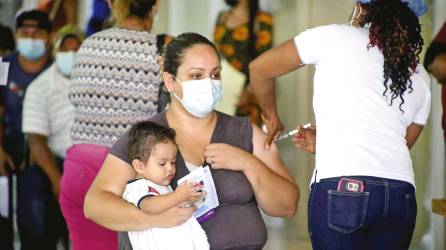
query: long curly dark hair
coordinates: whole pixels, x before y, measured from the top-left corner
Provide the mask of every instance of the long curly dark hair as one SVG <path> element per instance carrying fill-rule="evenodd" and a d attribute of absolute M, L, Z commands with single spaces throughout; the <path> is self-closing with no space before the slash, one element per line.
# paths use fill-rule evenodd
<path fill-rule="evenodd" d="M 402 112 L 402 106 L 404 103 L 404 94 L 406 91 L 413 92 L 412 84 L 410 77 L 415 70 L 419 62 L 419 55 L 422 49 L 424 43 L 420 33 L 421 31 L 421 26 L 417 17 L 406 4 L 399 0 L 375 0 L 369 3 L 360 5 L 367 12 L 359 23 L 361 26 L 370 25 L 369 43 L 368 48 L 377 46 L 384 56 L 384 82 L 385 90 L 383 94 L 386 98 L 389 90 L 391 95 L 391 106 L 396 98 L 399 97 L 401 101 L 399 108 Z"/>

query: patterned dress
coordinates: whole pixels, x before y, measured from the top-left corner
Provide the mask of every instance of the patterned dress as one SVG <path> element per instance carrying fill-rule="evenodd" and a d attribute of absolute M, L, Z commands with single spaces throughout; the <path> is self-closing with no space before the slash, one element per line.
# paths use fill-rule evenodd
<path fill-rule="evenodd" d="M 258 12 L 255 19 L 254 28 L 254 32 L 256 39 L 255 44 L 255 53 L 250 52 L 249 33 L 248 23 L 233 27 L 226 27 L 226 20 L 230 13 L 228 10 L 224 12 L 220 13 L 214 31 L 214 40 L 219 51 L 234 68 L 238 70 L 246 76 L 247 81 L 245 84 L 245 88 L 241 95 L 237 104 L 236 115 L 241 116 L 249 116 L 252 122 L 259 125 L 261 124 L 260 108 L 253 94 L 246 88 L 249 80 L 249 71 L 248 67 L 250 62 L 258 56 L 272 47 L 272 17 L 269 13 L 263 12 Z"/>
<path fill-rule="evenodd" d="M 75 116 L 72 131 L 73 144 L 87 143 L 110 147 L 124 131 L 130 128 L 132 124 L 148 119 L 157 113 L 158 97 L 162 79 L 160 75 L 160 67 L 158 63 L 157 42 L 157 36 L 146 32 L 115 28 L 111 28 L 93 35 L 83 43 L 77 55 L 75 67 L 73 71 L 69 97 L 75 109 Z"/>
<path fill-rule="evenodd" d="M 221 54 L 229 61 L 232 66 L 247 76 L 248 76 L 248 68 L 249 62 L 259 55 L 272 47 L 272 17 L 269 13 L 263 12 L 259 12 L 256 17 L 254 27 L 254 32 L 256 37 L 255 46 L 255 54 L 250 56 L 249 49 L 249 29 L 247 23 L 231 28 L 225 25 L 229 12 L 227 11 L 220 13 L 214 32 L 214 40 Z"/>

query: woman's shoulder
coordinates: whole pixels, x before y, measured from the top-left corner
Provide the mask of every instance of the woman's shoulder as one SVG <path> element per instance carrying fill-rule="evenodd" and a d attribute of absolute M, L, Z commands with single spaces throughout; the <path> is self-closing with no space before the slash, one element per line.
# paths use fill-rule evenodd
<path fill-rule="evenodd" d="M 225 20 L 228 16 L 230 13 L 230 11 L 228 10 L 222 10 L 224 11 L 220 11 L 217 16 L 217 24 L 224 24 Z"/>
<path fill-rule="evenodd" d="M 241 127 L 245 127 L 248 123 L 250 126 L 251 122 L 249 118 L 249 117 L 240 116 L 236 116 L 228 115 L 228 114 L 217 111 L 216 111 L 218 116 L 219 122 L 223 123 L 229 126 Z"/>
<path fill-rule="evenodd" d="M 106 29 L 93 34 L 84 41 L 82 45 L 89 45 L 94 44 L 99 41 L 103 44 L 107 44 L 110 45 L 114 43 L 122 48 L 123 43 L 135 44 L 135 42 L 148 43 L 152 44 L 156 44 L 157 40 L 157 35 L 144 31 L 139 31 L 120 28 L 116 27 L 111 27 L 113 28 Z"/>
<path fill-rule="evenodd" d="M 247 151 L 252 152 L 253 125 L 249 117 L 233 116 L 225 114 L 226 113 L 217 112 L 218 116 L 219 129 L 217 132 L 218 136 L 221 136 L 227 142 L 238 147 L 246 150 Z"/>

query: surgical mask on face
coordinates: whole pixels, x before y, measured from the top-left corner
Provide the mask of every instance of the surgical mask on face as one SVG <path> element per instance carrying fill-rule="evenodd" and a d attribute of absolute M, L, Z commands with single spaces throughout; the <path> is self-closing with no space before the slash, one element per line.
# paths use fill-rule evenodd
<path fill-rule="evenodd" d="M 183 97 L 181 100 L 173 91 L 172 93 L 175 98 L 182 103 L 183 107 L 190 113 L 194 116 L 198 118 L 203 118 L 210 114 L 218 103 L 221 98 L 223 94 L 222 88 L 220 80 L 216 80 L 209 78 L 198 80 L 183 81 L 181 84 L 183 91 Z"/>
<path fill-rule="evenodd" d="M 74 65 L 74 63 L 76 52 L 72 51 L 69 51 L 65 52 L 57 52 L 56 55 L 56 64 L 59 71 L 64 75 L 68 77 L 70 76 Z"/>
<path fill-rule="evenodd" d="M 44 55 L 46 51 L 45 40 L 39 39 L 23 38 L 19 38 L 17 41 L 17 49 L 20 54 L 24 57 L 29 60 L 35 60 L 40 58 Z"/>

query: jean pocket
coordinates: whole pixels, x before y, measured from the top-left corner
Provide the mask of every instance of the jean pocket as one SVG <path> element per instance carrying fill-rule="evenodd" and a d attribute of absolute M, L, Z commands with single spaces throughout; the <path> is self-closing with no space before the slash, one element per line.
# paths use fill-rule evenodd
<path fill-rule="evenodd" d="M 351 233 L 355 231 L 363 226 L 365 221 L 369 194 L 369 192 L 340 192 L 332 190 L 328 190 L 328 222 L 329 228 L 337 231 L 343 233 Z"/>

